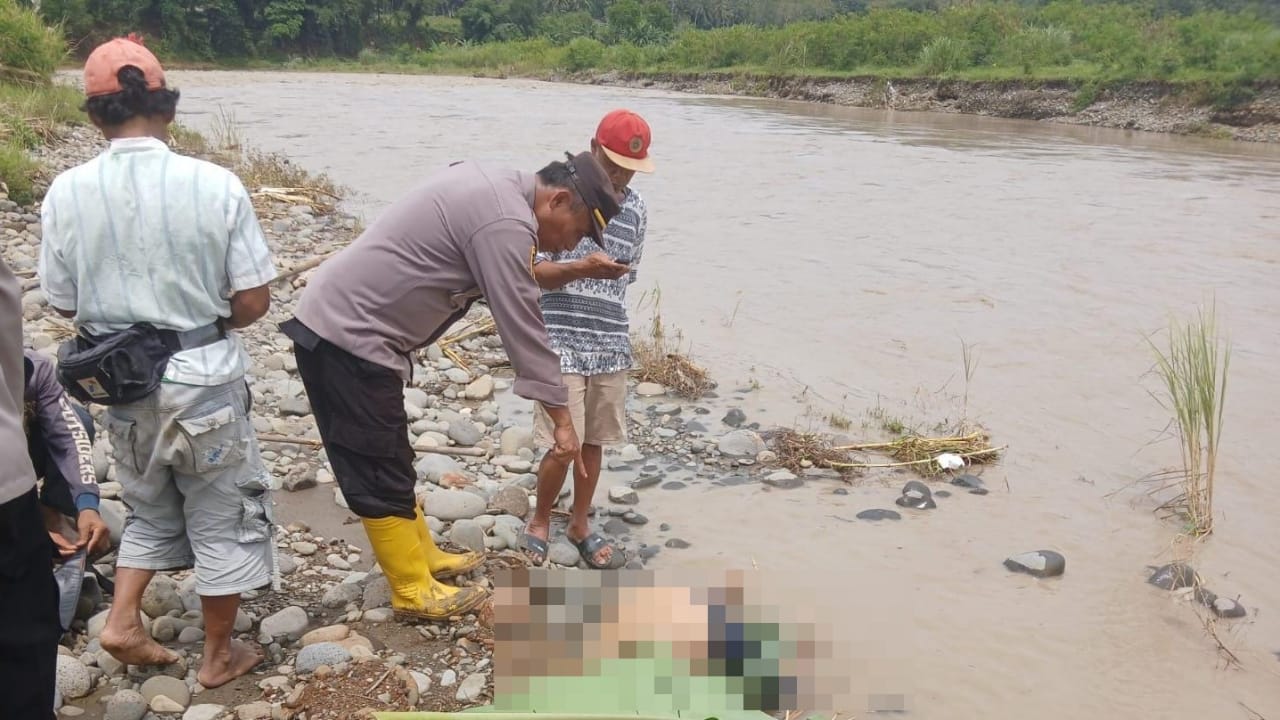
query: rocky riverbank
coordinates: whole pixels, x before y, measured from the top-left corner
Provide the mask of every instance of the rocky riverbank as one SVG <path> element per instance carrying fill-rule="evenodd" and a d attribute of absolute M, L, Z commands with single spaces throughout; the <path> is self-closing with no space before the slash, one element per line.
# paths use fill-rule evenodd
<path fill-rule="evenodd" d="M 1161 82 L 1133 82 L 1099 86 L 1062 81 L 970 81 L 926 78 L 890 80 L 876 77 L 833 78 L 725 73 L 629 73 L 617 71 L 553 74 L 546 80 L 707 94 L 734 95 L 813 102 L 866 108 L 957 113 L 1260 142 L 1280 142 L 1280 86 L 1270 84 L 1253 87 L 1250 99 L 1217 105 L 1207 91 Z"/>
<path fill-rule="evenodd" d="M 202 689 L 196 679 L 204 624 L 190 571 L 157 574 L 143 603 L 148 632 L 183 658 L 170 668 L 125 667 L 101 649 L 99 641 L 111 598 L 93 577 L 87 578 L 73 630 L 64 638 L 59 663 L 60 714 L 117 720 L 182 716 L 186 720 L 350 717 L 361 708 L 451 710 L 487 702 L 492 696 L 490 607 L 450 623 L 411 625 L 393 622 L 386 578 L 358 544 L 324 534 L 313 526 L 339 527 L 355 523 L 327 464 L 287 339 L 278 331 L 317 261 L 353 240 L 358 221 L 340 211 L 328 196 L 302 188 L 249 187 L 279 270 L 270 316 L 242 333 L 250 356 L 255 428 L 276 487 L 275 512 L 302 515 L 296 506 L 322 492 L 329 511 L 277 528 L 278 587 L 248 594 L 236 627 L 239 638 L 260 643 L 267 661 L 250 675 L 218 689 Z M 502 422 L 501 397 L 509 396 L 508 361 L 482 303 L 454 333 L 421 353 L 404 403 L 411 422 L 410 442 L 420 454 L 418 495 L 434 537 L 443 547 L 487 552 L 488 564 L 457 583 L 491 586 L 496 569 L 524 564 L 517 540 L 534 502 L 537 454 L 527 422 Z M 735 484 L 753 477 L 788 488 L 799 476 L 773 465 L 778 459 L 739 410 L 712 420 L 710 408 L 687 406 L 652 382 L 634 385 L 630 444 L 606 458 L 610 470 L 634 473 L 630 485 L 599 493 L 593 513 L 601 530 L 626 549 L 629 568 L 642 568 L 663 550 L 687 548 L 689 544 L 641 513 L 641 494 L 651 486 L 673 491 L 700 482 Z M 24 280 L 25 344 L 52 357 L 73 326 L 48 308 L 35 277 L 40 242 L 39 205 L 19 206 L 0 193 L 4 259 Z M 103 497 L 101 511 L 117 544 L 126 518 L 100 407 L 93 407 L 98 432 L 94 455 Z M 100 152 L 105 143 L 92 128 L 74 126 L 36 154 L 47 170 L 45 179 Z M 557 529 L 548 559 L 555 566 L 586 566 Z M 109 554 L 94 561 L 97 571 L 110 582 L 114 556 Z M 382 677 L 378 692 L 344 693 L 342 689 L 369 685 Z M 835 471 L 796 467 L 814 477 L 839 479 Z M 559 507 L 571 501 L 571 483 L 566 483 Z"/>

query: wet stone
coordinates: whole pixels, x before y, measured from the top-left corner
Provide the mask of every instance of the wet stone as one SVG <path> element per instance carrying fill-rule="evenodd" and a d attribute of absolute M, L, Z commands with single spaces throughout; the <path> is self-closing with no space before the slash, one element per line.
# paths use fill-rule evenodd
<path fill-rule="evenodd" d="M 952 479 L 951 484 L 961 487 L 971 489 L 983 487 L 983 483 L 980 478 L 971 474 L 964 474 Z"/>
<path fill-rule="evenodd" d="M 617 536 L 624 535 L 630 532 L 630 526 L 620 518 L 612 518 L 604 523 L 603 529 L 606 533 Z"/>
<path fill-rule="evenodd" d="M 981 496 L 989 494 L 989 490 L 985 488 L 977 488 L 969 490 L 969 494 Z"/>
<path fill-rule="evenodd" d="M 623 521 L 631 525 L 646 525 L 649 521 L 647 517 L 639 513 L 633 512 L 628 512 L 622 516 Z"/>
<path fill-rule="evenodd" d="M 644 474 L 629 483 L 630 487 L 637 490 L 648 488 L 658 485 L 662 480 L 662 476 L 655 474 Z"/>
<path fill-rule="evenodd" d="M 679 538 L 671 538 L 665 542 L 665 547 L 675 549 L 685 549 L 691 547 L 691 543 Z"/>
<path fill-rule="evenodd" d="M 678 481 L 671 481 L 663 484 L 661 487 L 664 490 L 678 490 L 683 489 L 687 486 L 685 483 Z"/>
<path fill-rule="evenodd" d="M 894 520 L 900 520 L 901 516 L 898 512 L 885 509 L 869 509 L 861 512 L 856 515 L 857 518 L 869 521 Z"/>
<path fill-rule="evenodd" d="M 1041 550 L 1012 556 L 1004 561 L 1005 567 L 1014 572 L 1019 572 L 1042 578 L 1060 576 L 1065 570 L 1065 558 L 1059 553 L 1047 550 Z"/>
<path fill-rule="evenodd" d="M 934 496 L 938 498 L 947 498 L 951 497 L 952 493 L 947 490 L 940 490 L 936 492 L 935 491 Z"/>
<path fill-rule="evenodd" d="M 1147 582 L 1161 589 L 1170 591 L 1199 585 L 1196 573 L 1192 567 L 1181 563 L 1172 563 L 1155 569 L 1154 573 L 1149 578 Z"/>
<path fill-rule="evenodd" d="M 656 556 L 662 550 L 657 546 L 647 545 L 640 548 L 638 553 L 641 558 L 647 560 Z"/>
<path fill-rule="evenodd" d="M 722 419 L 723 423 L 731 427 L 740 427 L 746 420 L 745 414 L 742 410 L 734 408 L 730 410 Z"/>
<path fill-rule="evenodd" d="M 850 492 L 845 488 L 837 488 L 832 491 L 832 495 L 847 496 Z"/>
<path fill-rule="evenodd" d="M 901 496 L 895 501 L 899 506 L 917 509 L 929 509 L 936 508 L 930 489 L 921 481 L 911 480 L 904 485 Z"/>
<path fill-rule="evenodd" d="M 1236 600 L 1229 598 L 1217 597 L 1211 605 L 1211 608 L 1218 617 L 1226 619 L 1235 619 L 1245 617 L 1247 613 L 1246 609 Z"/>

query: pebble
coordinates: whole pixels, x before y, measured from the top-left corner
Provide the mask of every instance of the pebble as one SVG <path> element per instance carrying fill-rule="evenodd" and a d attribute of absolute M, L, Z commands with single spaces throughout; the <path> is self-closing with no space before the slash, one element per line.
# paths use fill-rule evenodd
<path fill-rule="evenodd" d="M 530 509 L 529 495 L 527 491 L 519 487 L 508 486 L 499 490 L 490 501 L 489 506 L 506 514 L 522 519 L 526 517 Z"/>
<path fill-rule="evenodd" d="M 1199 585 L 1197 574 L 1191 566 L 1180 563 L 1173 563 L 1156 568 L 1154 572 L 1149 578 L 1147 582 L 1164 590 L 1170 591 L 1188 587 L 1193 587 Z"/>
<path fill-rule="evenodd" d="M 783 470 L 771 474 L 765 478 L 763 482 L 767 485 L 783 489 L 793 489 L 804 485 L 803 480 L 789 471 Z"/>
<path fill-rule="evenodd" d="M 1240 603 L 1233 599 L 1221 597 L 1217 597 L 1213 602 L 1211 606 L 1212 610 L 1218 617 L 1226 619 L 1235 619 L 1247 616 L 1247 611 Z"/>
<path fill-rule="evenodd" d="M 636 396 L 645 397 L 651 397 L 660 396 L 666 394 L 667 390 L 664 386 L 656 383 L 646 382 L 642 382 L 637 385 L 635 389 Z"/>
<path fill-rule="evenodd" d="M 163 714 L 181 713 L 184 709 L 184 705 L 164 695 L 159 695 L 151 700 L 149 707 L 153 712 Z"/>
<path fill-rule="evenodd" d="M 457 673 L 452 669 L 446 669 L 441 673 L 440 684 L 443 687 L 451 687 L 457 683 Z"/>
<path fill-rule="evenodd" d="M 432 493 L 424 505 L 424 513 L 444 521 L 454 521 L 466 519 L 473 519 L 485 512 L 487 505 L 485 498 L 471 492 L 453 489 Z"/>
<path fill-rule="evenodd" d="M 349 603 L 360 599 L 364 592 L 358 585 L 339 583 L 326 590 L 321 599 L 321 605 L 326 608 L 335 609 L 344 607 Z"/>
<path fill-rule="evenodd" d="M 474 673 L 466 677 L 459 686 L 455 696 L 455 699 L 461 702 L 475 702 L 481 697 L 485 689 L 486 683 L 486 675 L 479 673 Z"/>
<path fill-rule="evenodd" d="M 492 397 L 494 390 L 494 379 L 489 375 L 485 375 L 469 383 L 464 392 L 464 398 L 471 400 L 486 400 Z"/>
<path fill-rule="evenodd" d="M 639 502 L 639 496 L 634 490 L 628 487 L 615 486 L 609 489 L 608 494 L 609 500 L 614 503 L 626 505 L 632 505 Z"/>
<path fill-rule="evenodd" d="M 755 432 L 748 430 L 735 430 L 720 438 L 717 444 L 718 449 L 722 455 L 734 458 L 754 458 L 766 449 L 763 439 Z"/>
<path fill-rule="evenodd" d="M 394 618 L 394 611 L 389 608 L 375 608 L 363 613 L 363 620 L 368 623 L 377 624 L 389 622 Z"/>
<path fill-rule="evenodd" d="M 551 544 L 548 553 L 548 561 L 557 565 L 566 566 L 576 566 L 580 559 L 578 551 L 574 546 L 563 539 L 558 539 Z"/>
<path fill-rule="evenodd" d="M 454 522 L 448 534 L 449 540 L 458 545 L 477 552 L 485 552 L 485 533 L 478 523 L 469 519 L 462 519 Z"/>
<path fill-rule="evenodd" d="M 691 547 L 691 543 L 679 538 L 671 538 L 665 542 L 665 547 L 675 549 L 685 549 Z"/>
<path fill-rule="evenodd" d="M 1061 576 L 1065 570 L 1065 558 L 1059 553 L 1047 550 L 1040 550 L 1011 556 L 1004 561 L 1005 567 L 1012 571 L 1024 573 L 1041 578 Z"/>
<path fill-rule="evenodd" d="M 465 470 L 457 461 L 450 457 L 438 454 L 428 454 L 416 463 L 415 469 L 420 477 L 430 482 L 439 484 L 444 476 L 448 474 L 460 474 Z"/>
<path fill-rule="evenodd" d="M 329 566 L 335 569 L 343 571 L 350 571 L 352 568 L 350 563 L 346 559 L 339 555 L 335 554 L 331 554 L 327 556 L 326 561 Z"/>
<path fill-rule="evenodd" d="M 141 694 L 133 690 L 124 689 L 118 691 L 107 700 L 104 716 L 104 720 L 142 720 L 148 710 L 148 700 Z"/>
<path fill-rule="evenodd" d="M 205 637 L 205 631 L 195 626 L 190 626 L 185 628 L 179 633 L 178 640 L 179 643 L 190 644 L 202 641 Z"/>
<path fill-rule="evenodd" d="M 332 667 L 352 660 L 352 654 L 349 649 L 336 642 L 325 642 L 305 646 L 298 654 L 294 664 L 296 672 L 300 674 L 308 674 L 313 672 L 322 665 L 328 665 Z"/>
<path fill-rule="evenodd" d="M 214 704 L 200 704 L 191 706 L 183 715 L 182 720 L 217 720 L 228 711 L 225 706 Z"/>
<path fill-rule="evenodd" d="M 503 431 L 500 437 L 500 451 L 502 455 L 518 455 L 521 449 L 535 450 L 534 434 L 531 430 L 521 426 L 513 426 Z"/>
<path fill-rule="evenodd" d="M 893 520 L 900 520 L 901 516 L 898 512 L 886 509 L 869 509 L 858 513 L 856 516 L 859 519 L 870 521 Z"/>
<path fill-rule="evenodd" d="M 350 634 L 350 628 L 345 625 L 330 625 L 310 631 L 303 635 L 301 639 L 301 643 L 303 647 L 311 645 L 328 642 L 339 642 L 347 639 Z"/>
<path fill-rule="evenodd" d="M 239 706 L 236 710 L 236 714 L 237 720 L 270 720 L 273 715 L 272 705 L 264 701 L 256 701 L 248 704 Z"/>
<path fill-rule="evenodd" d="M 77 699 L 89 694 L 92 688 L 92 679 L 86 666 L 77 659 L 66 655 L 58 655 L 56 662 L 56 688 L 64 699 Z"/>
<path fill-rule="evenodd" d="M 292 638 L 300 638 L 310 621 L 305 610 L 301 607 L 291 606 L 280 611 L 262 620 L 260 630 L 262 634 L 274 637 L 286 636 Z"/>
<path fill-rule="evenodd" d="M 291 548 L 297 555 L 307 556 L 314 555 L 318 550 L 317 546 L 314 543 L 303 541 L 291 543 Z"/>
<path fill-rule="evenodd" d="M 746 420 L 745 414 L 742 410 L 734 408 L 728 411 L 722 419 L 722 421 L 725 425 L 736 428 L 741 426 Z"/>
<path fill-rule="evenodd" d="M 156 574 L 149 583 L 143 594 L 141 601 L 141 609 L 152 618 L 160 618 L 174 610 L 182 612 L 185 608 L 178 592 L 178 584 L 170 575 Z"/>
<path fill-rule="evenodd" d="M 928 486 L 917 480 L 907 481 L 903 488 L 901 496 L 895 501 L 899 506 L 917 509 L 929 509 L 936 508 L 936 503 Z"/>
<path fill-rule="evenodd" d="M 957 477 L 952 480 L 950 484 L 965 488 L 974 489 L 978 489 L 983 487 L 983 483 L 980 478 L 971 474 L 965 474 Z"/>

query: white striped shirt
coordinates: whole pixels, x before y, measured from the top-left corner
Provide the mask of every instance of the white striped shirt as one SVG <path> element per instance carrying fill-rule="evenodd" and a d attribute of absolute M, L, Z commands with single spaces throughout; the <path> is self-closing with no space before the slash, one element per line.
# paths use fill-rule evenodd
<path fill-rule="evenodd" d="M 75 324 L 93 334 L 120 331 L 135 323 L 149 322 L 162 329 L 191 330 L 230 316 L 231 294 L 267 284 L 277 272 L 247 191 L 237 176 L 218 165 L 172 152 L 164 142 L 153 138 L 114 139 L 103 154 L 54 178 L 43 202 L 40 273 L 43 291 L 52 307 L 75 312 Z M 166 368 L 165 381 L 204 386 L 224 384 L 244 376 L 249 363 L 237 333 L 229 333 L 226 340 L 175 354 Z"/>

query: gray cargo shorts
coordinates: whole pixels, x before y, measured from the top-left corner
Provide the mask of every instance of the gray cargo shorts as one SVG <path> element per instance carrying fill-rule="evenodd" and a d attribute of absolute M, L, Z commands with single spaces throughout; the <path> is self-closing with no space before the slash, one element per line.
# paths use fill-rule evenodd
<path fill-rule="evenodd" d="M 123 501 L 129 510 L 118 554 L 118 566 L 146 570 L 195 569 L 197 594 L 205 596 L 234 595 L 270 584 L 274 566 L 273 522 L 268 474 L 263 464 L 249 415 L 252 399 L 244 380 L 210 387 L 166 383 L 143 401 L 109 408 L 105 418 Z"/>

